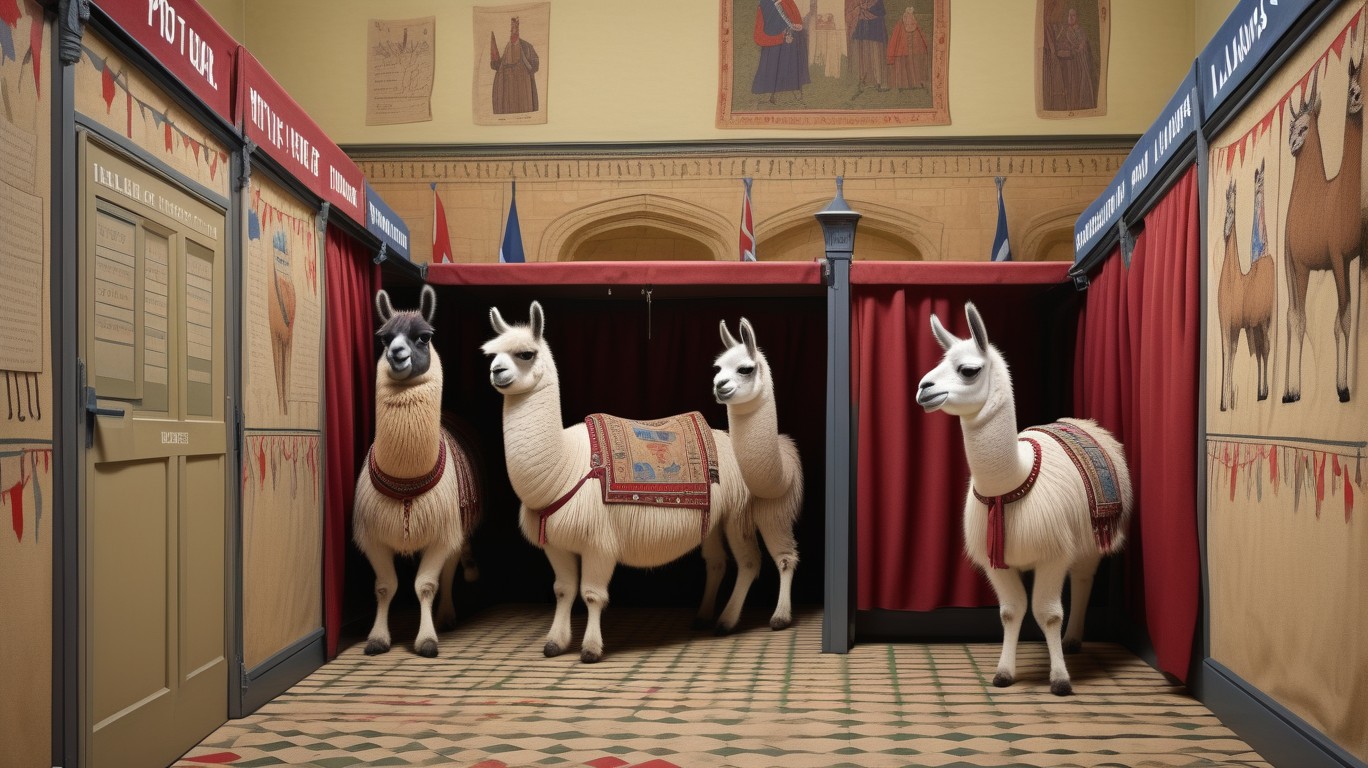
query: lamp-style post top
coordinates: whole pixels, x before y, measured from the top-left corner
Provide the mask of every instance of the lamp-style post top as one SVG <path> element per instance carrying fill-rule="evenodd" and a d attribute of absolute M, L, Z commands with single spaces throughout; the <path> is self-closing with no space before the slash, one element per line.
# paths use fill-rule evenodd
<path fill-rule="evenodd" d="M 850 209 L 843 196 L 843 177 L 836 177 L 837 190 L 836 195 L 826 208 L 814 214 L 823 228 L 826 252 L 829 259 L 834 256 L 848 258 L 853 251 L 856 226 L 862 215 Z"/>

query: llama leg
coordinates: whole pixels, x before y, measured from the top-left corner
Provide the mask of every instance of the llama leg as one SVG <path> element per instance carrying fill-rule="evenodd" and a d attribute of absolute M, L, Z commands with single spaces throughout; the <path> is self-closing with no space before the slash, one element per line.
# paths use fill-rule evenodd
<path fill-rule="evenodd" d="M 580 569 L 578 556 L 573 553 L 553 546 L 548 543 L 543 549 L 553 569 L 555 576 L 553 587 L 556 603 L 553 621 L 543 651 L 546 657 L 556 656 L 564 652 L 569 646 L 571 638 L 571 611 L 580 579 Z"/>
<path fill-rule="evenodd" d="M 793 579 L 798 562 L 797 547 L 791 524 L 780 517 L 784 500 L 757 500 L 755 521 L 767 548 L 779 571 L 779 592 L 776 608 L 769 623 L 773 630 L 783 630 L 792 624 L 791 592 Z"/>
<path fill-rule="evenodd" d="M 387 652 L 391 646 L 391 639 L 388 626 L 388 611 L 397 587 L 397 577 L 394 565 L 394 554 L 392 550 L 379 544 L 372 543 L 365 552 L 376 576 L 374 589 L 377 603 L 376 615 L 365 649 L 366 655 L 374 655 Z"/>
<path fill-rule="evenodd" d="M 601 659 L 603 652 L 603 642 L 601 630 L 601 615 L 609 600 L 609 585 L 616 563 L 613 557 L 601 554 L 587 555 L 582 558 L 581 595 L 588 609 L 586 628 L 581 645 L 581 663 L 596 663 Z"/>
<path fill-rule="evenodd" d="M 438 605 L 435 620 L 436 629 L 440 632 L 450 631 L 456 624 L 456 613 L 454 603 L 454 584 L 455 572 L 459 563 L 459 554 L 453 551 L 447 557 L 442 566 L 438 597 Z"/>
<path fill-rule="evenodd" d="M 722 537 L 722 526 L 714 526 L 702 544 L 702 555 L 705 565 L 706 580 L 703 597 L 694 621 L 694 629 L 702 629 L 712 625 L 715 613 L 716 598 L 727 567 L 726 552 Z"/>
<path fill-rule="evenodd" d="M 437 656 L 438 642 L 433 616 L 433 606 L 438 590 L 440 579 L 446 563 L 451 557 L 451 553 L 442 547 L 430 546 L 422 553 L 415 582 L 415 590 L 420 602 L 420 626 L 415 642 L 415 649 L 419 655 L 430 658 Z"/>
<path fill-rule="evenodd" d="M 1308 275 L 1305 271 L 1289 265 L 1288 270 L 1289 294 L 1289 304 L 1286 317 L 1287 337 L 1287 367 L 1285 371 L 1285 389 L 1282 401 L 1286 403 L 1296 402 L 1300 400 L 1301 367 L 1306 318 L 1305 303 Z"/>
<path fill-rule="evenodd" d="M 478 565 L 473 556 L 472 549 L 468 539 L 460 553 L 459 560 L 464 581 L 471 583 L 479 579 L 479 570 Z"/>
<path fill-rule="evenodd" d="M 1352 318 L 1349 311 L 1350 299 L 1349 276 L 1347 272 L 1347 264 L 1342 261 L 1337 261 L 1338 267 L 1333 271 L 1337 293 L 1338 307 L 1334 329 L 1336 352 L 1336 388 L 1339 402 L 1347 402 L 1351 399 L 1348 383 L 1348 375 L 1351 322 Z"/>
<path fill-rule="evenodd" d="M 1027 596 L 1020 572 L 1013 568 L 999 570 L 990 568 L 986 572 L 1000 605 L 1000 617 L 1003 628 L 1003 640 L 1001 653 L 993 683 L 997 687 L 1006 687 L 1011 685 L 1015 678 L 1016 652 L 1021 624 L 1027 609 Z"/>
<path fill-rule="evenodd" d="M 748 591 L 759 572 L 760 564 L 760 557 L 755 528 L 748 516 L 739 516 L 728 520 L 726 529 L 727 539 L 737 563 L 737 574 L 732 593 L 716 624 L 715 634 L 724 635 L 733 631 L 739 620 Z"/>
<path fill-rule="evenodd" d="M 1220 410 L 1224 411 L 1235 408 L 1235 398 L 1233 378 L 1233 371 L 1235 356 L 1238 349 L 1239 329 L 1235 328 L 1226 331 L 1222 351 L 1222 379 L 1220 405 Z"/>
<path fill-rule="evenodd" d="M 1032 599 L 1033 614 L 1045 637 L 1050 659 L 1050 672 L 1051 692 L 1058 696 L 1072 695 L 1072 689 L 1062 650 L 1061 630 L 1064 619 L 1062 600 L 1062 587 L 1069 568 L 1067 563 L 1048 563 L 1038 567 L 1035 572 Z"/>
<path fill-rule="evenodd" d="M 1101 559 L 1100 555 L 1090 554 L 1075 562 L 1069 571 L 1069 579 L 1071 596 L 1069 613 L 1062 646 L 1065 654 L 1078 653 L 1081 649 L 1085 626 L 1086 613 L 1095 574 Z"/>

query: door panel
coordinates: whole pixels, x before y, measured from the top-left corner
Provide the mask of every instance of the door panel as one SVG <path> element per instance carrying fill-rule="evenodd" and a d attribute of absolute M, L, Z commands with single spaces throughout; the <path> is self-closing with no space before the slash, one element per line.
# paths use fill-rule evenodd
<path fill-rule="evenodd" d="M 228 699 L 226 535 L 229 430 L 225 418 L 224 213 L 129 158 L 86 138 L 79 144 L 82 167 L 82 361 L 102 414 L 91 418 L 84 479 L 84 624 L 89 765 L 98 767 L 168 765 L 226 720 Z"/>

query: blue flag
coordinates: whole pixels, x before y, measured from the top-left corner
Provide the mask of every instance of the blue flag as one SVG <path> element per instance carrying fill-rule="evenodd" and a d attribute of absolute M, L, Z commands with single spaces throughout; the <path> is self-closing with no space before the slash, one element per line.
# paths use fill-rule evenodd
<path fill-rule="evenodd" d="M 996 229 L 991 254 L 991 262 L 1011 261 L 1011 254 L 1009 242 L 1006 216 L 1002 193 L 1002 187 L 1006 177 L 996 177 L 998 210 Z"/>
<path fill-rule="evenodd" d="M 500 247 L 499 258 L 500 263 L 525 263 L 525 257 L 516 206 L 516 182 L 513 182 L 513 193 L 502 242 Z"/>

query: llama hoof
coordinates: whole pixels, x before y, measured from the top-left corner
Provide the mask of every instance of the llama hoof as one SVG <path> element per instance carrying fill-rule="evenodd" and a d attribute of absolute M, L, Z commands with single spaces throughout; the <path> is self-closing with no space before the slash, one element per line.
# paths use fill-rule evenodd
<path fill-rule="evenodd" d="M 996 687 L 1003 688 L 1011 686 L 1014 681 L 1013 675 L 1004 671 L 998 671 L 993 678 L 993 685 Z"/>
<path fill-rule="evenodd" d="M 772 630 L 777 631 L 783 630 L 789 628 L 792 624 L 792 617 L 772 617 L 770 621 L 770 626 Z"/>
<path fill-rule="evenodd" d="M 438 650 L 438 645 L 436 641 L 432 639 L 427 639 L 418 644 L 416 651 L 419 655 L 428 658 L 433 658 L 437 656 Z"/>
<path fill-rule="evenodd" d="M 389 641 L 378 638 L 371 638 L 368 641 L 364 650 L 365 655 L 371 656 L 385 653 L 389 651 L 391 647 Z"/>
<path fill-rule="evenodd" d="M 1297 394 L 1285 393 L 1282 397 L 1282 401 L 1284 404 L 1293 403 L 1299 401 L 1301 395 Z"/>
<path fill-rule="evenodd" d="M 1068 654 L 1070 655 L 1080 653 L 1082 649 L 1082 640 L 1068 639 L 1063 642 L 1062 649 L 1064 654 Z"/>
<path fill-rule="evenodd" d="M 545 645 L 543 651 L 545 657 L 549 658 L 557 656 L 563 653 L 565 649 L 559 644 L 553 641 L 548 641 Z"/>
<path fill-rule="evenodd" d="M 720 637 L 729 635 L 734 631 L 734 626 L 730 626 L 720 623 L 714 627 L 714 635 Z"/>
<path fill-rule="evenodd" d="M 589 664 L 593 664 L 599 662 L 601 658 L 601 653 L 586 649 L 581 652 L 580 659 L 582 663 Z"/>
<path fill-rule="evenodd" d="M 1347 388 L 1337 389 L 1339 402 L 1350 402 L 1350 393 Z"/>
<path fill-rule="evenodd" d="M 1057 696 L 1069 696 L 1073 694 L 1071 683 L 1069 680 L 1057 680 L 1051 682 L 1051 693 Z"/>

